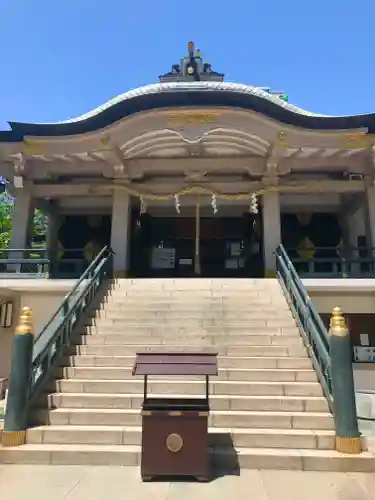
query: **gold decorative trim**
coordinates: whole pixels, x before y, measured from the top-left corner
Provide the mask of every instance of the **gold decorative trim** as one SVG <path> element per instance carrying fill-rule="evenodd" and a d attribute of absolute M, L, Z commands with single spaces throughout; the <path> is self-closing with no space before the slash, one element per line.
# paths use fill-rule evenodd
<path fill-rule="evenodd" d="M 114 278 L 123 279 L 127 277 L 128 270 L 124 269 L 118 269 L 114 271 Z"/>
<path fill-rule="evenodd" d="M 44 155 L 45 153 L 45 149 L 44 145 L 45 145 L 44 141 L 26 140 L 24 140 L 22 144 L 22 153 L 26 155 L 27 156 L 32 156 L 37 155 L 35 156 Z"/>
<path fill-rule="evenodd" d="M 260 182 L 256 182 L 253 191 L 246 192 L 235 194 L 228 194 L 216 191 L 208 185 L 201 185 L 197 184 L 189 187 L 184 188 L 176 192 L 172 192 L 162 195 L 158 195 L 151 192 L 145 191 L 142 192 L 124 183 L 117 183 L 111 187 L 122 190 L 131 196 L 134 196 L 144 200 L 169 201 L 177 196 L 180 197 L 188 195 L 203 196 L 205 195 L 214 196 L 219 199 L 230 201 L 252 200 L 253 196 L 261 196 L 269 192 L 298 192 L 307 186 L 299 181 L 289 183 L 291 184 L 275 186 L 277 185 L 266 186 Z M 309 189 L 321 193 L 320 186 L 324 185 L 325 181 L 317 181 L 309 183 Z M 99 192 L 98 187 L 92 192 Z"/>
<path fill-rule="evenodd" d="M 276 270 L 271 269 L 267 269 L 266 271 L 265 269 L 265 278 L 276 278 Z"/>
<path fill-rule="evenodd" d="M 209 416 L 209 412 L 199 412 L 198 415 L 200 417 L 207 417 Z"/>
<path fill-rule="evenodd" d="M 169 451 L 173 453 L 177 453 L 178 452 L 183 448 L 183 441 L 182 437 L 178 434 L 173 433 L 168 436 L 166 440 L 166 446 Z"/>
<path fill-rule="evenodd" d="M 141 414 L 142 417 L 149 416 L 150 416 L 153 414 L 149 411 L 142 411 Z"/>
<path fill-rule="evenodd" d="M 5 431 L 3 430 L 1 434 L 1 442 L 2 446 L 7 447 L 19 446 L 25 444 L 26 442 L 26 432 L 25 430 L 21 431 Z"/>
<path fill-rule="evenodd" d="M 357 132 L 353 133 L 345 134 L 344 147 L 347 149 L 357 149 L 368 148 L 373 145 L 373 138 L 365 132 Z"/>
<path fill-rule="evenodd" d="M 182 412 L 178 411 L 170 411 L 172 412 L 168 412 L 168 416 L 179 417 L 177 416 L 182 416 Z"/>
<path fill-rule="evenodd" d="M 216 123 L 217 119 L 222 113 L 217 112 L 213 111 L 204 111 L 188 110 L 184 110 L 186 111 L 172 112 L 167 114 L 168 126 L 194 125 L 206 125 Z"/>
<path fill-rule="evenodd" d="M 336 450 L 341 453 L 352 454 L 360 454 L 362 451 L 362 446 L 361 437 L 344 437 L 336 436 Z"/>

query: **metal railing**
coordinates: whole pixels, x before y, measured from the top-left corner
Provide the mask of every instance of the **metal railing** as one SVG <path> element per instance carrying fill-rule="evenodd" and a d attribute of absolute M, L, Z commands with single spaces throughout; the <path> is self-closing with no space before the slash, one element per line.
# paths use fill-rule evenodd
<path fill-rule="evenodd" d="M 299 325 L 304 342 L 308 350 L 324 392 L 331 408 L 333 401 L 332 393 L 330 351 L 329 335 L 304 286 L 291 260 L 281 244 L 276 251 L 276 261 L 277 277 L 283 290 L 293 314 Z"/>
<path fill-rule="evenodd" d="M 88 258 L 84 254 L 85 250 L 81 248 L 77 249 L 64 249 L 64 258 L 56 257 L 56 252 L 51 252 L 45 248 L 29 248 L 27 249 L 0 249 L 0 278 L 6 278 L 10 279 L 19 278 L 52 278 L 75 279 L 79 278 L 89 266 L 96 256 L 95 254 Z"/>
<path fill-rule="evenodd" d="M 333 415 L 335 428 L 335 443 L 337 451 L 350 454 L 359 454 L 362 449 L 361 435 L 358 428 L 358 421 L 357 417 L 350 334 L 346 321 L 338 306 L 333 309 L 328 333 L 321 319 L 305 289 L 297 272 L 283 246 L 281 244 L 276 251 L 276 263 L 277 277 L 294 316 L 300 328 L 300 332 L 311 359 Z"/>
<path fill-rule="evenodd" d="M 84 324 L 79 320 L 84 320 L 99 291 L 112 276 L 113 252 L 106 246 L 93 261 L 43 329 L 35 336 L 32 314 L 32 310 L 27 307 L 23 308 L 14 336 L 4 426 L 0 439 L 3 446 L 17 446 L 26 443 L 26 432 L 30 424 L 30 411 L 34 403 L 38 402 L 38 397 L 46 387 L 46 383 L 52 379 L 54 369 L 65 348 L 71 344 L 76 328 Z"/>
<path fill-rule="evenodd" d="M 83 248 L 64 248 L 62 257 L 59 257 L 55 254 L 51 259 L 51 277 L 56 278 L 73 279 L 82 275 L 89 266 L 96 256 L 95 254 L 88 258 Z"/>
<path fill-rule="evenodd" d="M 112 276 L 113 251 L 108 247 L 104 247 L 82 275 L 72 290 L 66 297 L 60 306 L 45 326 L 41 332 L 36 335 L 33 354 L 31 384 L 30 391 L 30 401 L 36 396 L 46 380 L 56 360 L 61 354 L 63 349 L 70 344 L 73 332 L 78 322 L 90 307 L 94 298 L 104 282 Z"/>
<path fill-rule="evenodd" d="M 48 278 L 50 271 L 50 259 L 47 250 L 44 248 L 30 248 L 26 249 L 0 249 L 0 278 Z"/>
<path fill-rule="evenodd" d="M 296 249 L 288 248 L 285 250 L 300 277 L 327 278 L 375 278 L 375 249 L 364 247 L 346 247 L 341 249 L 334 247 L 312 247 L 302 249 L 307 254 L 311 254 L 311 257 L 301 257 L 300 252 Z"/>

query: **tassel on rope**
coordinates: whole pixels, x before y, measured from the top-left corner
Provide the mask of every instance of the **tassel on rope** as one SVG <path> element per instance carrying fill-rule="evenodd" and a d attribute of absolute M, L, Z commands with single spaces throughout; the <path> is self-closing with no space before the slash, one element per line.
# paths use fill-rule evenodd
<path fill-rule="evenodd" d="M 145 200 L 141 197 L 140 200 L 140 215 L 145 214 L 147 209 Z"/>
<path fill-rule="evenodd" d="M 259 210 L 258 205 L 258 200 L 256 194 L 253 193 L 251 196 L 250 205 L 250 212 L 253 214 L 258 214 Z"/>
<path fill-rule="evenodd" d="M 217 199 L 215 193 L 212 194 L 211 204 L 213 211 L 214 215 L 215 213 L 215 216 L 218 211 L 217 204 Z"/>
<path fill-rule="evenodd" d="M 176 194 L 174 195 L 175 207 L 176 211 L 179 215 L 181 213 L 180 210 L 181 205 L 180 202 L 180 198 L 178 194 Z"/>

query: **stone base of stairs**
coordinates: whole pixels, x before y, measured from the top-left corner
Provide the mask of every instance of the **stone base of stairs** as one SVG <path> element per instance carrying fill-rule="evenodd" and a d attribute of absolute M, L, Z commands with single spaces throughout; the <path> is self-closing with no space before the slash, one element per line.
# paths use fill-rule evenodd
<path fill-rule="evenodd" d="M 37 401 L 32 423 L 39 425 L 27 431 L 27 445 L 14 448 L 0 448 L 0 463 L 135 466 L 140 465 L 141 441 L 141 421 L 140 410 L 143 398 L 143 381 L 130 375 L 136 352 L 159 351 L 218 352 L 219 375 L 211 379 L 210 390 L 209 447 L 214 471 L 233 473 L 243 469 L 271 469 L 325 471 L 375 471 L 375 456 L 366 451 L 359 455 L 344 455 L 336 452 L 333 418 L 292 314 L 276 280 L 177 280 L 118 280 L 115 286 L 87 319 L 86 326 L 77 331 L 77 338 L 66 351 L 54 373 L 54 379 Z M 148 389 L 154 396 L 179 395 L 201 396 L 204 392 L 204 382 L 194 377 L 179 379 L 152 377 Z"/>
<path fill-rule="evenodd" d="M 357 472 L 375 472 L 375 456 L 368 452 L 364 452 L 360 455 L 353 456 L 341 454 L 332 450 L 309 450 L 257 448 L 239 448 L 235 449 L 218 447 L 209 449 L 212 458 L 213 472 L 232 473 L 241 469 L 268 469 L 322 471 Z M 140 447 L 129 445 L 87 445 L 67 444 L 63 445 L 49 444 L 28 444 L 18 447 L 0 448 L 0 464 L 41 464 L 64 465 L 91 465 L 136 466 L 140 464 Z"/>

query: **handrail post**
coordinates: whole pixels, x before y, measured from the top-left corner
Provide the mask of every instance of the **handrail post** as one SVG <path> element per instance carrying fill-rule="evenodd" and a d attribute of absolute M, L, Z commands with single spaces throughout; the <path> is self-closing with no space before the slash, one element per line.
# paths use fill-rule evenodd
<path fill-rule="evenodd" d="M 17 446 L 25 444 L 28 414 L 28 407 L 32 373 L 32 362 L 34 342 L 34 328 L 32 318 L 32 310 L 25 306 L 22 310 L 14 335 L 11 362 L 11 369 L 9 378 L 8 393 L 5 413 L 4 428 L 2 435 L 2 446 Z"/>
<path fill-rule="evenodd" d="M 331 376 L 333 403 L 333 408 L 336 436 L 336 450 L 342 453 L 354 454 L 358 454 L 362 452 L 361 439 L 361 435 L 358 428 L 352 360 L 351 344 L 348 327 L 339 307 L 335 307 L 332 313 L 329 332 L 330 339 Z"/>

